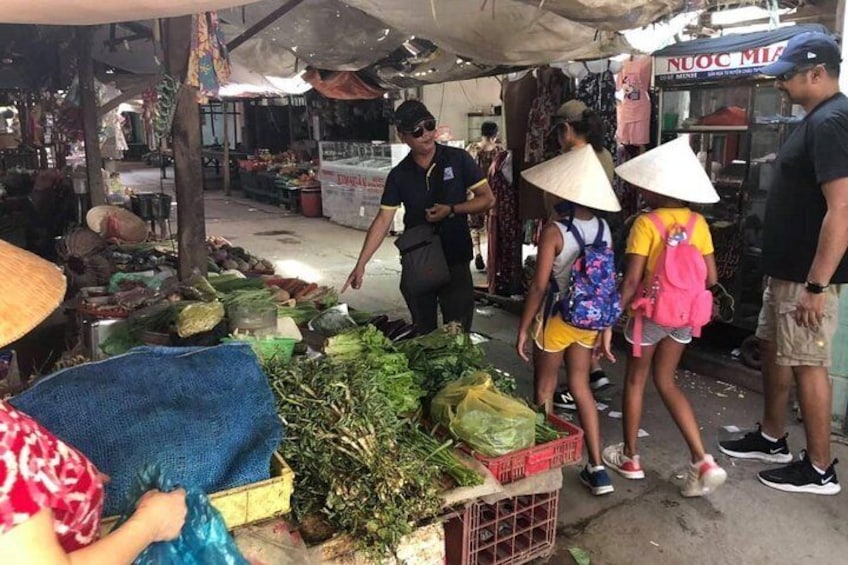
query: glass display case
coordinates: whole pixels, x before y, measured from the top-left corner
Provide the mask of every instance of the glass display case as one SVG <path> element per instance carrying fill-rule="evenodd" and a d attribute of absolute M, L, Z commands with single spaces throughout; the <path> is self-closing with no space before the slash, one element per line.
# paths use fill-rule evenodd
<path fill-rule="evenodd" d="M 713 183 L 721 200 L 716 204 L 692 207 L 705 215 L 711 227 L 720 282 L 735 296 L 737 308 L 734 324 L 749 329 L 755 327 L 761 300 L 761 268 L 762 228 L 767 194 L 774 171 L 774 161 L 781 143 L 802 118 L 803 110 L 788 103 L 783 95 L 773 87 L 773 81 L 737 80 L 664 88 L 660 94 L 660 139 L 664 142 L 679 136 L 686 136 Z"/>
<path fill-rule="evenodd" d="M 354 142 L 324 141 L 319 143 L 320 166 L 318 175 L 322 189 L 322 205 L 324 215 L 335 223 L 366 231 L 379 210 L 380 202 L 388 173 L 396 165 L 409 153 L 409 147 L 404 144 L 390 144 L 383 142 Z M 402 232 L 402 213 L 395 215 L 393 231 Z"/>
<path fill-rule="evenodd" d="M 379 210 L 386 179 L 390 170 L 404 159 L 410 151 L 406 144 L 391 144 L 380 141 L 368 142 L 352 142 L 324 141 L 319 143 L 320 166 L 318 175 L 322 190 L 322 204 L 324 216 L 338 224 L 362 230 L 367 230 Z M 392 232 L 399 233 L 403 231 L 403 210 L 395 214 Z M 465 148 L 465 140 L 447 141 L 449 146 Z"/>

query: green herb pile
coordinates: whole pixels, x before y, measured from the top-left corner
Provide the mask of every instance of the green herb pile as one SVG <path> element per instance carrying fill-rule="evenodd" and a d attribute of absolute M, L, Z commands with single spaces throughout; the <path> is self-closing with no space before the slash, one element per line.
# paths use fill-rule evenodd
<path fill-rule="evenodd" d="M 444 473 L 451 477 L 458 486 L 465 487 L 475 486 L 483 484 L 483 477 L 477 472 L 465 466 L 450 452 L 454 442 L 451 438 L 441 443 L 415 425 L 410 425 L 401 438 L 402 443 L 417 454 L 423 461 L 434 464 Z"/>
<path fill-rule="evenodd" d="M 490 373 L 497 389 L 509 395 L 517 389 L 515 379 L 507 373 L 493 368 L 486 363 L 484 351 L 473 342 L 470 335 L 463 332 L 459 324 L 451 323 L 429 334 L 404 341 L 397 344 L 398 349 L 408 357 L 410 368 L 418 374 L 419 383 L 431 400 L 447 383 L 455 381 L 470 373 L 482 370 Z"/>
<path fill-rule="evenodd" d="M 441 502 L 438 492 L 438 469 L 399 439 L 406 425 L 397 415 L 397 407 L 385 393 L 379 376 L 366 362 L 328 358 L 304 360 L 285 365 L 269 360 L 263 364 L 276 397 L 278 410 L 286 430 L 286 437 L 282 449 L 285 458 L 295 471 L 294 510 L 299 521 L 314 513 L 320 513 L 334 529 L 348 533 L 372 556 L 384 556 L 397 547 L 401 537 L 412 532 L 414 522 L 433 516 L 438 512 Z"/>
<path fill-rule="evenodd" d="M 398 415 L 417 411 L 420 407 L 420 401 L 424 393 L 416 381 L 416 375 L 409 367 L 407 357 L 397 351 L 391 341 L 373 326 L 369 325 L 328 338 L 324 350 L 325 354 L 335 359 L 360 364 L 364 370 L 372 372 L 375 380 L 383 393 L 388 397 Z"/>
<path fill-rule="evenodd" d="M 463 332 L 458 324 L 450 324 L 429 334 L 398 343 L 398 349 L 407 356 L 410 368 L 418 374 L 419 382 L 429 398 L 434 396 L 449 382 L 455 381 L 470 371 L 480 370 L 485 364 L 484 355 L 481 349 L 472 343 L 469 335 Z"/>

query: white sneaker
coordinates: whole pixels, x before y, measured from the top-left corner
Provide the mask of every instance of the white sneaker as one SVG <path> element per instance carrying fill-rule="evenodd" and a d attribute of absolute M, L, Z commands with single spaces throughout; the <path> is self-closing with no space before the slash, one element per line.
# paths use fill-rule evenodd
<path fill-rule="evenodd" d="M 685 497 L 697 497 L 706 495 L 714 491 L 726 481 L 727 477 L 726 471 L 719 466 L 711 455 L 707 454 L 702 461 L 696 464 L 690 464 L 685 483 L 681 489 L 681 495 Z"/>
<path fill-rule="evenodd" d="M 631 459 L 624 454 L 624 443 L 606 447 L 602 453 L 602 458 L 606 465 L 613 469 L 627 479 L 644 479 L 645 475 L 640 463 L 638 455 L 634 455 Z"/>

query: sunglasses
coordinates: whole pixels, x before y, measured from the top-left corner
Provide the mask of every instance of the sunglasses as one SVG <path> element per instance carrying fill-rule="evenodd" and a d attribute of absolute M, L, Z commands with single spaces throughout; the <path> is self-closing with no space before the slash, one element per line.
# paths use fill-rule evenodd
<path fill-rule="evenodd" d="M 425 131 L 431 132 L 436 129 L 436 120 L 427 120 L 422 122 L 411 130 L 406 130 L 404 131 L 414 138 L 419 138 L 423 136 Z"/>
<path fill-rule="evenodd" d="M 801 67 L 776 75 L 775 79 L 781 82 L 786 82 L 790 80 L 799 74 L 809 72 L 807 71 L 813 70 L 816 66 L 804 66 L 806 67 Z"/>

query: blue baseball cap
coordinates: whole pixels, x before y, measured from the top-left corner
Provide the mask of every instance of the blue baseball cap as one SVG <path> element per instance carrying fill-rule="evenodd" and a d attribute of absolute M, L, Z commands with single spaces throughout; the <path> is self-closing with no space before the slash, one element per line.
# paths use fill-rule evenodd
<path fill-rule="evenodd" d="M 804 32 L 791 38 L 781 54 L 778 60 L 762 69 L 761 73 L 768 76 L 777 76 L 791 71 L 798 67 L 805 66 L 812 66 L 822 64 L 839 64 L 841 60 L 841 51 L 835 40 L 829 34 L 818 32 Z"/>

